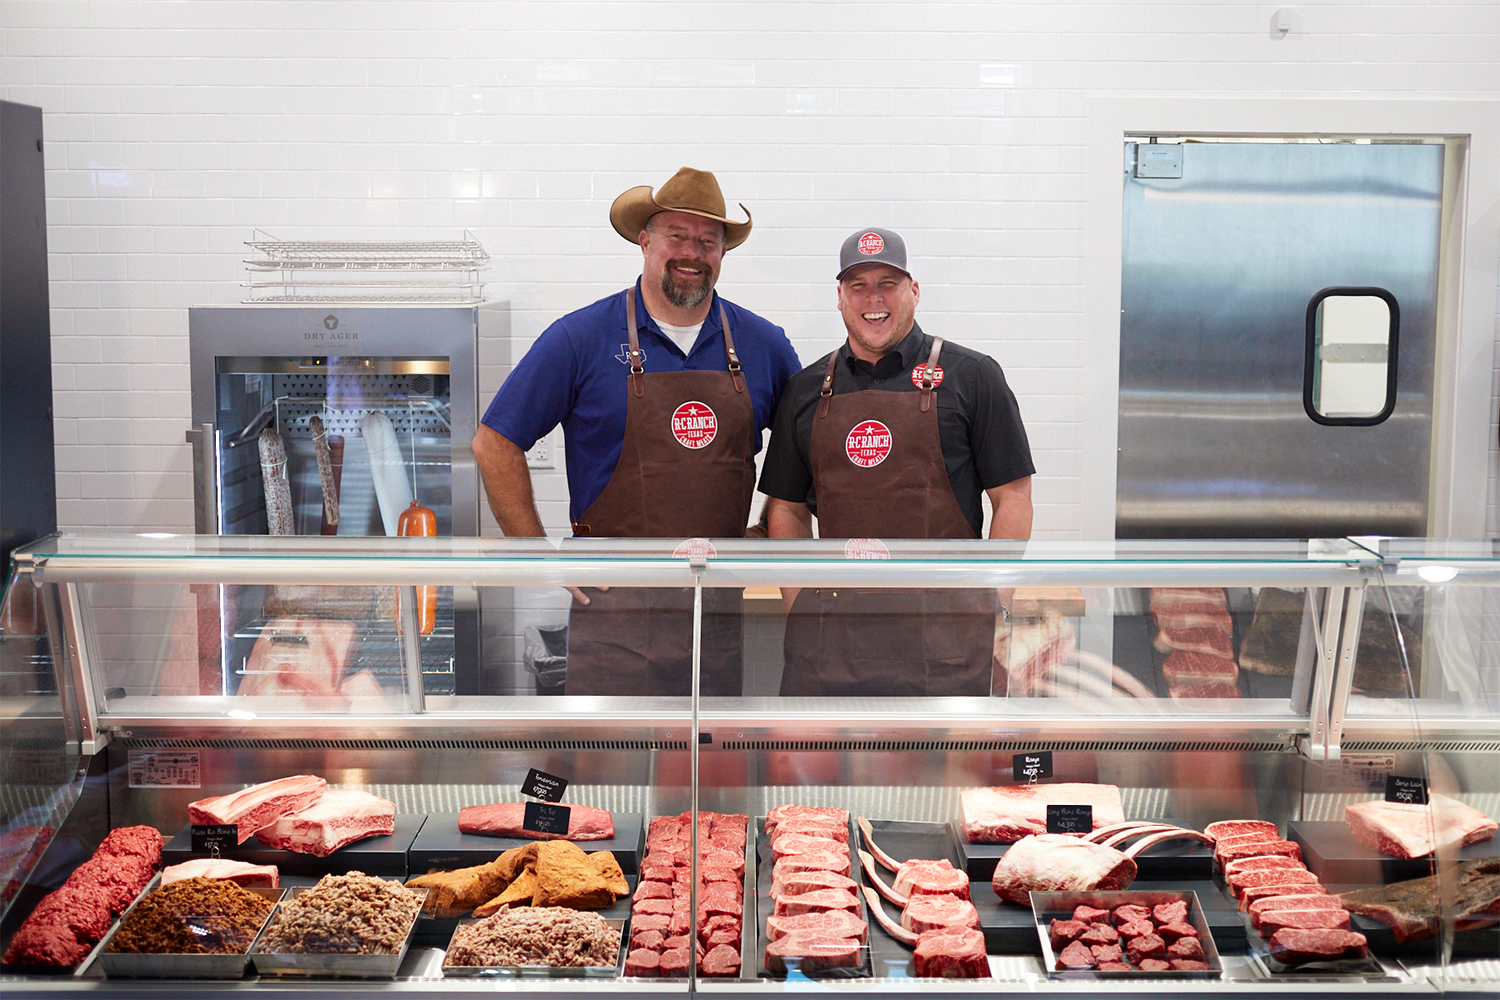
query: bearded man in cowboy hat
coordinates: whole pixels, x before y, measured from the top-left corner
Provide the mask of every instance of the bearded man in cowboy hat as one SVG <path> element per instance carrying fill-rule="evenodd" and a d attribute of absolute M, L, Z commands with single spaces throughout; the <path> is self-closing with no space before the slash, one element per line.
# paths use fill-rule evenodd
<path fill-rule="evenodd" d="M 641 247 L 643 272 L 632 286 L 556 320 L 545 330 L 505 382 L 483 419 L 472 445 L 492 510 L 507 536 L 543 536 L 524 452 L 559 423 L 564 427 L 571 522 L 577 537 L 743 537 L 754 491 L 754 455 L 777 407 L 784 384 L 801 366 L 782 328 L 724 299 L 714 291 L 725 252 L 745 242 L 753 223 L 743 205 L 744 221 L 731 220 L 714 174 L 685 167 L 654 192 L 646 185 L 624 191 L 610 207 L 610 221 L 619 235 Z M 693 592 L 659 588 L 575 588 L 571 610 L 566 695 L 685 695 L 691 692 Z M 738 695 L 742 688 L 742 623 L 739 591 L 704 591 L 701 669 L 703 695 Z"/>

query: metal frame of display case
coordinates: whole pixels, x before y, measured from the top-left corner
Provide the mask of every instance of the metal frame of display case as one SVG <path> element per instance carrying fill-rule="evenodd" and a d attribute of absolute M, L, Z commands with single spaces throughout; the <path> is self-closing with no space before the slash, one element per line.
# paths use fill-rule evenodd
<path fill-rule="evenodd" d="M 43 588 L 61 680 L 59 703 L 84 756 L 106 750 L 112 740 L 270 750 L 308 745 L 421 752 L 424 748 L 524 750 L 562 743 L 581 752 L 628 745 L 645 750 L 688 751 L 692 807 L 698 809 L 701 737 L 704 750 L 951 753 L 1035 750 L 1142 752 L 1221 750 L 1283 754 L 1323 763 L 1337 760 L 1344 745 L 1393 738 L 1388 718 L 1349 716 L 1353 664 L 1368 588 L 1385 574 L 1415 572 L 1423 562 L 1362 540 L 1315 541 L 1297 558 L 1110 558 L 1002 543 L 972 543 L 950 551 L 941 543 L 892 544 L 889 562 L 850 561 L 839 543 L 809 541 L 786 547 L 773 559 L 765 542 L 716 542 L 710 554 L 675 555 L 669 543 L 593 539 L 578 547 L 554 540 L 241 538 L 201 536 L 181 539 L 69 538 L 43 541 L 16 554 L 21 575 Z M 876 585 L 898 579 L 902 587 L 1010 587 L 1029 584 L 1104 588 L 1294 586 L 1318 588 L 1315 658 L 1306 712 L 1196 711 L 1166 700 L 1101 715 L 1099 700 L 954 698 L 886 703 L 880 699 L 713 699 L 639 699 L 422 696 L 419 684 L 400 711 L 367 715 L 304 714 L 247 718 L 190 709 L 212 698 L 154 699 L 105 708 L 97 674 L 87 584 L 117 582 L 168 584 L 272 584 L 291 578 L 308 585 L 380 584 L 404 589 L 410 611 L 416 586 L 524 587 L 585 586 L 682 587 L 703 587 Z M 496 990 L 496 982 L 442 979 L 433 969 L 391 983 L 223 984 L 11 979 L 3 989 L 29 995 L 205 995 L 264 988 L 299 997 L 349 992 L 433 992 L 453 996 Z M 964 996 L 996 991 L 996 984 L 711 982 L 694 977 L 684 983 L 511 981 L 498 988 L 558 992 L 777 994 L 801 989 Z M 1191 985 L 1142 984 L 1128 991 L 1181 997 L 1246 992 L 1363 996 L 1371 987 L 1336 982 L 1315 986 L 1292 977 L 1284 981 L 1229 980 Z M 1500 721 L 1492 716 L 1425 718 L 1419 740 L 1400 741 L 1411 752 L 1443 748 L 1445 739 L 1500 752 Z M 1102 988 L 1041 978 L 1009 989 L 1090 996 Z M 1499 559 L 1466 575 L 1464 582 L 1500 585 Z M 1416 974 L 1394 992 L 1437 992 L 1442 985 Z M 403 644 L 407 676 L 421 677 L 414 642 Z"/>

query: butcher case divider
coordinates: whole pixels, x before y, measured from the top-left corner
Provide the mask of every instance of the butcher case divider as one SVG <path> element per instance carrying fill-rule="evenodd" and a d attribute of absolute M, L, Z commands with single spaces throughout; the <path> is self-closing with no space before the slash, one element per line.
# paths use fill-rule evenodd
<path fill-rule="evenodd" d="M 243 952 L 215 954 L 187 954 L 114 952 L 110 949 L 116 933 L 143 899 L 160 887 L 160 874 L 147 886 L 102 941 L 98 954 L 98 963 L 105 975 L 115 978 L 183 979 L 240 979 L 249 966 L 251 952 L 259 941 L 287 888 L 246 887 L 247 891 L 269 900 L 273 904 Z M 197 919 L 205 922 L 225 919 L 218 917 L 183 917 L 185 921 Z"/>
<path fill-rule="evenodd" d="M 1040 942 L 1044 964 L 1051 978 L 1065 980 L 1119 979 L 1196 979 L 1217 978 L 1223 975 L 1222 963 L 1196 892 L 1154 890 L 1117 891 L 1031 892 L 1033 925 Z M 1132 904 L 1153 908 L 1158 905 L 1184 901 L 1189 905 L 1186 921 L 1196 929 L 1204 954 L 1202 961 L 1209 967 L 1205 971 L 1173 970 L 1161 972 L 1140 971 L 1057 970 L 1057 957 L 1051 946 L 1050 925 L 1052 920 L 1069 920 L 1079 905 L 1114 911 L 1116 907 Z"/>
<path fill-rule="evenodd" d="M 260 942 L 249 952 L 259 976 L 313 977 L 368 979 L 394 979 L 409 950 L 420 907 L 406 927 L 399 949 L 395 953 L 381 954 L 334 953 L 277 953 L 258 950 Z M 312 886 L 291 889 L 272 914 L 272 921 L 281 911 L 284 903 L 316 888 Z M 424 907 L 429 889 L 405 889 L 409 893 L 420 894 Z"/>
<path fill-rule="evenodd" d="M 610 966 L 557 967 L 550 966 L 457 966 L 444 964 L 441 971 L 445 977 L 460 978 L 544 978 L 567 979 L 590 978 L 619 978 L 623 976 L 623 970 L 628 952 L 628 924 L 629 898 L 627 897 L 609 910 L 598 912 L 607 913 L 623 905 L 627 918 L 604 917 L 606 925 L 619 933 L 620 941 L 617 962 Z M 473 919 L 457 921 L 452 933 L 457 934 L 459 926 L 479 922 Z M 449 934 L 450 944 L 453 935 Z"/>

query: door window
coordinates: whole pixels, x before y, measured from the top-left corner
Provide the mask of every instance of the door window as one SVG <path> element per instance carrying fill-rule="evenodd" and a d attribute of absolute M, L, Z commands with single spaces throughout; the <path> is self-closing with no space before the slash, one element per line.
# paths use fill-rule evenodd
<path fill-rule="evenodd" d="M 1383 422 L 1394 409 L 1396 390 L 1396 367 L 1399 308 L 1394 295 L 1382 288 L 1327 288 L 1314 295 L 1307 308 L 1307 342 L 1304 381 L 1304 409 L 1315 422 L 1327 425 L 1371 426 Z"/>

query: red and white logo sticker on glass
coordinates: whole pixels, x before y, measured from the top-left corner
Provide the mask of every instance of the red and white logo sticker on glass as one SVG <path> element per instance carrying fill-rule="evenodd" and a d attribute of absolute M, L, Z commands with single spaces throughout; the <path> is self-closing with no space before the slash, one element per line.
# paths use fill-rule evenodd
<path fill-rule="evenodd" d="M 860 253 L 866 255 L 877 255 L 885 248 L 883 239 L 879 234 L 872 232 L 868 232 L 860 237 L 857 246 Z"/>
<path fill-rule="evenodd" d="M 872 468 L 877 466 L 887 458 L 891 450 L 892 436 L 887 426 L 876 420 L 867 420 L 856 425 L 846 438 L 846 454 L 851 462 L 860 468 Z"/>
<path fill-rule="evenodd" d="M 915 366 L 912 372 L 911 380 L 916 387 L 921 388 L 926 367 L 925 362 Z M 944 370 L 939 366 L 935 366 L 933 370 L 933 388 L 937 387 L 942 383 L 944 376 Z"/>
<path fill-rule="evenodd" d="M 704 448 L 714 440 L 717 432 L 717 417 L 707 404 L 697 401 L 689 401 L 679 406 L 674 412 L 671 419 L 672 431 L 677 441 L 685 447 L 694 450 Z"/>
<path fill-rule="evenodd" d="M 872 559 L 881 560 L 890 558 L 890 551 L 883 541 L 877 538 L 852 538 L 847 540 L 844 549 L 846 559 Z"/>
<path fill-rule="evenodd" d="M 689 558 L 696 556 L 714 557 L 718 555 L 716 548 L 708 538 L 688 538 L 681 543 L 673 550 L 673 557 L 680 558 Z"/>

